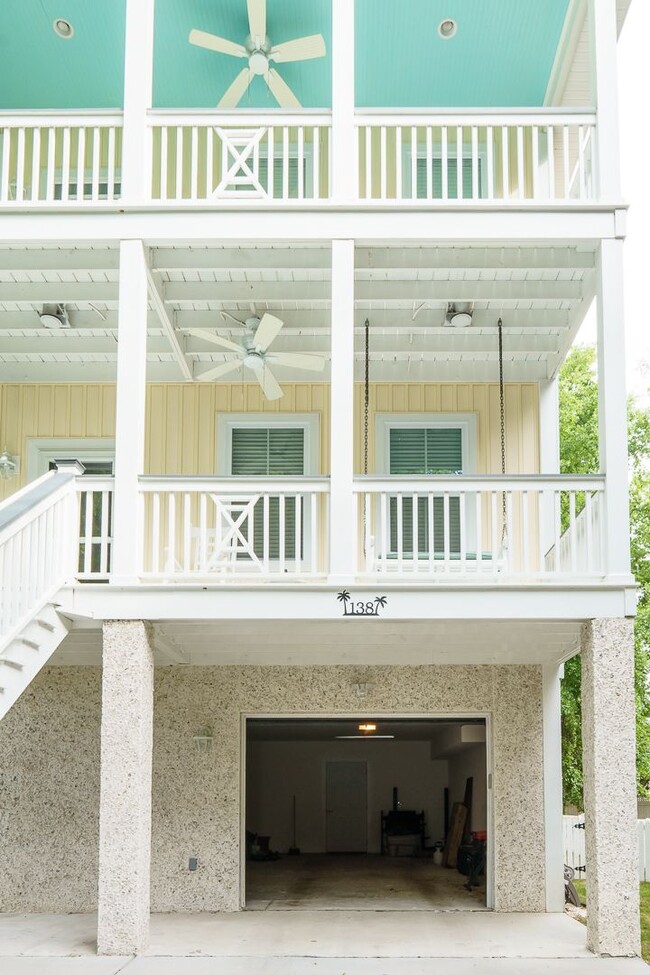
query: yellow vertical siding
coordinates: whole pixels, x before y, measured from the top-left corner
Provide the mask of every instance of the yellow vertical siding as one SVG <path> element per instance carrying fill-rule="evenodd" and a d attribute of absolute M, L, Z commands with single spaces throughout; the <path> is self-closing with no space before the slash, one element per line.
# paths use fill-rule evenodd
<path fill-rule="evenodd" d="M 329 385 L 324 383 L 283 383 L 285 395 L 280 401 L 266 402 L 256 384 L 148 384 L 145 461 L 145 472 L 165 474 L 212 474 L 216 467 L 216 414 L 242 412 L 291 413 L 318 413 L 320 418 L 320 473 L 329 472 Z M 113 438 L 115 426 L 115 390 L 112 384 L 8 384 L 0 387 L 0 443 L 21 456 L 21 477 L 0 483 L 0 495 L 4 497 L 22 485 L 26 476 L 26 451 L 29 438 Z M 477 419 L 477 473 L 501 473 L 498 385 L 481 383 L 380 383 L 371 385 L 370 409 L 369 470 L 375 471 L 374 413 L 475 412 Z M 506 384 L 506 428 L 507 468 L 509 473 L 536 473 L 539 469 L 539 420 L 537 383 Z M 363 466 L 363 388 L 360 383 L 355 390 L 355 470 L 360 473 Z"/>

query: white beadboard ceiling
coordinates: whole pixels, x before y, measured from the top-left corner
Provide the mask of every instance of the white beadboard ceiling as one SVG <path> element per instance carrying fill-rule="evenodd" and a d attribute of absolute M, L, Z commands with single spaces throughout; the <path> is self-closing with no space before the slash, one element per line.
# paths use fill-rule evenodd
<path fill-rule="evenodd" d="M 362 377 L 365 318 L 370 322 L 371 378 L 377 381 L 494 380 L 497 374 L 497 319 L 503 317 L 506 379 L 537 381 L 552 376 L 563 359 L 594 295 L 595 252 L 591 246 L 419 246 L 356 248 L 355 354 L 358 379 Z M 273 350 L 330 354 L 330 249 L 301 245 L 240 248 L 175 246 L 150 250 L 154 281 L 194 376 L 232 356 L 188 332 L 190 328 L 214 329 L 234 341 L 241 341 L 245 330 L 220 313 L 227 311 L 238 319 L 270 311 L 286 322 Z M 107 247 L 0 249 L 0 360 L 4 382 L 114 381 L 117 357 L 118 251 Z M 151 304 L 148 322 L 148 378 L 152 381 L 179 381 L 182 372 L 157 314 Z M 73 327 L 68 330 L 43 329 L 37 314 L 45 303 L 65 303 Z M 447 304 L 471 301 L 474 311 L 473 327 L 461 330 L 444 326 Z M 277 367 L 279 381 L 313 380 L 313 374 Z M 228 380 L 243 381 L 236 372 Z"/>

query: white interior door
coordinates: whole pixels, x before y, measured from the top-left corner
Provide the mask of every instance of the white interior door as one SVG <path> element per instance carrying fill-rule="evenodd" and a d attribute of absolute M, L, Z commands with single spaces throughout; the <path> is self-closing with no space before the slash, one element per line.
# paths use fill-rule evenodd
<path fill-rule="evenodd" d="M 326 763 L 326 849 L 328 853 L 367 853 L 367 762 L 333 762 Z"/>

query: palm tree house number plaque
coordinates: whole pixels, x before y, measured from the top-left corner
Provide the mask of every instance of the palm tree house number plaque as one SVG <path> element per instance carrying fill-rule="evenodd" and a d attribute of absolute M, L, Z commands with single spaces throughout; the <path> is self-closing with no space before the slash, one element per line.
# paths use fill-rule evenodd
<path fill-rule="evenodd" d="M 383 595 L 379 596 L 375 596 L 372 600 L 354 600 L 348 591 L 344 590 L 337 594 L 337 600 L 342 604 L 344 617 L 360 616 L 371 617 L 379 617 L 381 609 L 387 605 L 387 597 Z"/>

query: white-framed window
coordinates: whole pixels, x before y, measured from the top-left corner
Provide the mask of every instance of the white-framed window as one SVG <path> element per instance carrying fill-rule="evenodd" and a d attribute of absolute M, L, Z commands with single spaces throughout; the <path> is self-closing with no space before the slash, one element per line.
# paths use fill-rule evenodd
<path fill-rule="evenodd" d="M 222 414 L 217 416 L 217 473 L 237 477 L 264 478 L 282 476 L 298 478 L 315 473 L 319 470 L 319 414 L 294 414 L 288 415 L 250 414 Z M 251 526 L 247 530 L 253 532 L 253 548 L 258 558 L 263 555 L 268 540 L 268 555 L 272 560 L 279 559 L 281 524 L 279 496 L 271 496 L 269 503 L 268 524 L 269 540 L 264 539 L 264 502 L 256 503 Z M 284 504 L 284 552 L 296 553 L 296 497 L 287 497 Z M 310 509 L 300 508 L 300 557 L 307 558 L 310 533 Z"/>
<path fill-rule="evenodd" d="M 416 185 L 413 189 L 413 176 L 412 167 L 413 147 L 408 142 L 402 146 L 402 193 L 405 198 L 443 200 L 443 168 L 442 147 L 440 142 L 434 142 L 429 150 L 424 144 L 419 143 L 416 148 Z M 474 200 L 472 144 L 466 141 L 462 148 L 461 169 L 462 175 L 460 188 L 458 180 L 458 158 L 455 145 L 448 148 L 446 164 L 447 172 L 447 198 L 451 200 L 460 199 Z M 487 147 L 483 144 L 479 144 L 477 158 L 478 198 L 485 198 L 486 192 Z"/>
<path fill-rule="evenodd" d="M 379 414 L 376 418 L 378 473 L 398 477 L 442 475 L 453 476 L 475 472 L 476 460 L 476 414 Z M 420 556 L 429 557 L 432 537 L 435 555 L 442 555 L 447 548 L 452 557 L 460 552 L 463 540 L 465 551 L 474 548 L 476 532 L 474 505 L 466 511 L 466 539 L 461 539 L 460 495 L 449 495 L 447 521 L 445 525 L 445 504 L 443 495 L 433 497 L 431 502 L 428 497 L 419 496 L 417 502 L 417 539 L 414 514 L 415 499 L 404 496 L 399 505 L 397 493 L 389 498 L 389 555 L 398 551 L 398 538 L 402 539 L 402 556 L 412 557 L 415 545 Z M 398 512 L 401 507 L 401 529 Z"/>

